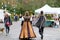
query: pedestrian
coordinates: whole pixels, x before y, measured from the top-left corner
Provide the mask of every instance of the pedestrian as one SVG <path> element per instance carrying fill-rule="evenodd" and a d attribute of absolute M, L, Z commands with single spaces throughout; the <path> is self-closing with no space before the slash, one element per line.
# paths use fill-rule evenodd
<path fill-rule="evenodd" d="M 25 14 L 24 18 L 23 16 L 24 20 L 22 26 L 21 32 L 19 36 L 20 39 L 27 40 L 31 38 L 35 38 L 36 36 L 33 30 L 32 25 L 30 21 L 31 16 L 30 18 L 29 13 L 30 12 L 26 11 Z"/>
<path fill-rule="evenodd" d="M 45 16 L 43 15 L 43 11 L 41 11 L 40 15 L 37 17 L 39 18 L 36 24 L 36 25 L 39 29 L 39 34 L 41 35 L 41 39 L 43 39 L 43 34 L 44 28 L 45 20 Z"/>
<path fill-rule="evenodd" d="M 16 15 L 18 14 L 14 15 L 14 20 L 17 21 L 18 21 L 18 15 Z"/>
<path fill-rule="evenodd" d="M 20 14 L 19 18 L 20 24 L 21 25 L 22 25 L 24 20 L 23 15 Z"/>
<path fill-rule="evenodd" d="M 9 33 L 10 29 L 10 25 L 12 25 L 12 22 L 10 16 L 5 12 L 4 11 L 5 15 L 4 20 L 6 31 L 6 37 Z"/>
<path fill-rule="evenodd" d="M 59 26 L 60 24 L 60 17 L 58 18 L 59 22 Z"/>
<path fill-rule="evenodd" d="M 58 18 L 54 20 L 55 25 L 54 28 L 58 28 L 59 26 L 59 22 Z"/>
<path fill-rule="evenodd" d="M 22 15 L 20 13 L 19 20 L 20 21 L 22 21 Z"/>

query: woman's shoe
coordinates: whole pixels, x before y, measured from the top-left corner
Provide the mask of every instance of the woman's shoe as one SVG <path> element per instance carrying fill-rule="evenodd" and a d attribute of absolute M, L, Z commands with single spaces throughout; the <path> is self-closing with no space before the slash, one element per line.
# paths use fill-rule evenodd
<path fill-rule="evenodd" d="M 43 36 L 40 38 L 43 39 Z"/>

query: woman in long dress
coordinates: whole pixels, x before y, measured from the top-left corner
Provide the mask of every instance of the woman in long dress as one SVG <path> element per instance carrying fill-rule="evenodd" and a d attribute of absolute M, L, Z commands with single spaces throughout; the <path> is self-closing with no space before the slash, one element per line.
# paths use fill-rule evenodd
<path fill-rule="evenodd" d="M 25 12 L 24 21 L 22 27 L 21 32 L 19 36 L 20 39 L 24 39 L 35 38 L 36 36 L 33 30 L 32 25 L 30 21 L 30 19 L 29 12 L 27 11 Z"/>

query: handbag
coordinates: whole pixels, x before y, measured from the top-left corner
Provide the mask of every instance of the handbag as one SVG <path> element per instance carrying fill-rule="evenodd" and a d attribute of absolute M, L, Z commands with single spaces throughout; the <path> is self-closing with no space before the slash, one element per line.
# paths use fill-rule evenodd
<path fill-rule="evenodd" d="M 10 25 L 10 22 L 6 22 L 6 24 L 9 28 Z"/>

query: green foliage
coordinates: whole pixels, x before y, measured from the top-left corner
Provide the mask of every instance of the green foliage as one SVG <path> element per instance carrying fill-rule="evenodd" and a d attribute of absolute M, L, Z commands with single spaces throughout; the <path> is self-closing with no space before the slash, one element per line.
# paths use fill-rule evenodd
<path fill-rule="evenodd" d="M 14 13 L 14 12 L 18 14 L 21 14 L 19 13 L 24 14 L 24 11 L 27 10 L 32 11 L 34 14 L 34 10 L 35 10 L 45 5 L 46 4 L 48 4 L 53 7 L 60 7 L 60 0 L 9 0 L 11 1 L 7 0 L 8 1 L 4 0 L 1 0 L 0 3 L 0 10 L 2 7 L 3 6 L 3 9 L 5 9 L 5 4 L 8 6 L 6 7 L 7 9 L 10 13 Z M 4 4 L 2 5 L 2 1 Z M 9 5 L 8 3 L 9 1 Z M 12 3 L 12 1 L 13 1 L 13 2 Z M 13 6 L 12 7 L 12 5 L 13 5 Z M 15 7 L 16 8 L 14 8 L 14 7 Z M 14 10 L 15 9 L 15 12 Z"/>
<path fill-rule="evenodd" d="M 45 14 L 45 15 L 47 19 L 48 20 L 52 20 L 52 15 L 54 14 Z"/>

